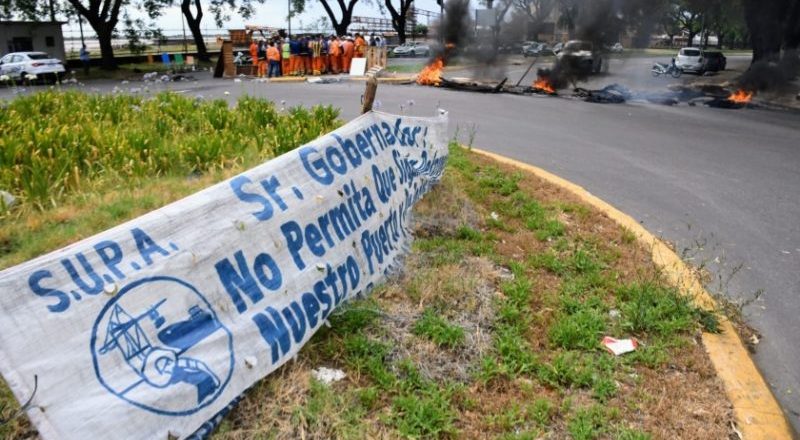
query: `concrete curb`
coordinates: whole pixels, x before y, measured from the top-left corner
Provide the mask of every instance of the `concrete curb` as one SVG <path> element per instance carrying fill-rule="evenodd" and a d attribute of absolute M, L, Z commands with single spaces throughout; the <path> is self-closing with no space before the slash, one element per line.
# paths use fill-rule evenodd
<path fill-rule="evenodd" d="M 739 431 L 745 440 L 761 439 L 766 440 L 793 439 L 793 433 L 780 407 L 731 323 L 724 317 L 720 317 L 721 334 L 706 333 L 702 335 L 704 346 L 732 404 Z M 661 240 L 650 233 L 635 220 L 589 192 L 582 187 L 540 168 L 489 152 L 473 148 L 474 152 L 502 163 L 508 164 L 530 173 L 575 195 L 584 202 L 604 213 L 617 223 L 633 232 L 641 244 L 651 249 L 653 262 L 663 271 L 670 283 L 693 296 L 698 306 L 709 309 L 716 308 L 716 302 L 704 288 L 690 268 Z"/>

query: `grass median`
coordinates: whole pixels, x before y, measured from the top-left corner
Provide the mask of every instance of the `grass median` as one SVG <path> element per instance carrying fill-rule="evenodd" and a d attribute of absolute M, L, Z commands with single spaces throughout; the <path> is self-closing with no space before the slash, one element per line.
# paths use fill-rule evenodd
<path fill-rule="evenodd" d="M 724 438 L 732 434 L 732 410 L 701 346 L 700 330 L 714 331 L 717 320 L 664 281 L 635 236 L 562 191 L 534 177 L 489 160 L 454 144 L 443 181 L 415 209 L 416 239 L 402 271 L 374 291 L 368 299 L 354 301 L 330 318 L 331 326 L 317 333 L 295 359 L 252 388 L 213 434 L 213 439 L 290 438 L 571 438 L 575 439 Z M 336 127 L 336 111 L 326 108 L 277 112 L 269 103 L 243 98 L 235 108 L 168 95 L 153 98 L 107 97 L 49 92 L 12 101 L 1 119 L 5 155 L 1 183 L 19 197 L 19 203 L 0 218 L 0 267 L 5 268 L 109 228 L 219 181 Z M 599 341 L 605 336 L 638 338 L 637 351 L 616 358 L 602 349 Z M 0 438 L 19 439 L 36 435 L 23 416 L 0 426 Z M 40 185 L 49 191 L 26 190 L 27 169 L 67 170 Z M 329 385 L 313 379 L 312 370 L 322 367 L 342 369 L 347 378 Z M 0 420 L 13 416 L 19 408 L 5 387 L 0 387 Z M 34 119 L 45 114 L 50 122 L 31 129 L 15 118 Z M 279 123 L 287 126 L 287 137 L 274 137 Z M 315 111 L 327 116 L 314 124 L 308 120 Z M 199 128 L 204 135 L 192 139 L 187 127 Z M 92 122 L 78 119 L 90 107 Z M 173 160 L 159 161 L 162 154 L 170 154 Z M 159 124 L 168 124 L 157 136 Z"/>

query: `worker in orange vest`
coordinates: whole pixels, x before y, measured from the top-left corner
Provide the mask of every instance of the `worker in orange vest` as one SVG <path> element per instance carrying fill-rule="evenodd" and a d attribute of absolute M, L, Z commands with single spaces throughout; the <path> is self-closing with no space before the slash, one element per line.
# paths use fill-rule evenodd
<path fill-rule="evenodd" d="M 269 64 L 269 71 L 268 76 L 269 78 L 276 77 L 280 76 L 280 64 L 281 56 L 280 52 L 277 48 L 273 42 L 270 42 L 267 51 L 267 57 Z"/>
<path fill-rule="evenodd" d="M 257 71 L 258 65 L 258 46 L 255 40 L 251 40 L 251 43 L 249 47 L 249 53 L 251 57 L 252 65 L 253 66 L 251 74 L 255 75 Z"/>
<path fill-rule="evenodd" d="M 333 74 L 340 74 L 341 59 L 342 53 L 340 42 L 338 36 L 331 36 L 329 46 L 329 51 L 331 70 Z"/>
<path fill-rule="evenodd" d="M 267 56 L 267 42 L 262 39 L 258 45 L 258 54 L 259 62 L 258 77 L 262 77 L 266 76 L 267 72 L 268 63 Z"/>
<path fill-rule="evenodd" d="M 351 37 L 346 37 L 342 44 L 342 60 L 343 64 L 342 67 L 344 73 L 349 73 L 350 69 L 351 62 L 354 55 L 354 44 Z"/>
<path fill-rule="evenodd" d="M 321 44 L 319 40 L 315 38 L 313 38 L 308 41 L 308 46 L 311 57 L 311 70 L 313 75 L 321 75 Z"/>
<path fill-rule="evenodd" d="M 354 46 L 355 48 L 355 56 L 360 58 L 365 56 L 366 41 L 361 35 L 360 33 L 356 33 Z"/>

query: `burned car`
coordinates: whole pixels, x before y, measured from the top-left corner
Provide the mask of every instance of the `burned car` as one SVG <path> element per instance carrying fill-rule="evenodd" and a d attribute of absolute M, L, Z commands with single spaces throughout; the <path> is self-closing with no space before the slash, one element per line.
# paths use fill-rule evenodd
<path fill-rule="evenodd" d="M 603 59 L 600 50 L 595 48 L 594 43 L 587 41 L 573 40 L 566 43 L 561 51 L 556 55 L 559 63 L 573 71 L 579 71 L 586 74 L 591 73 L 600 73 L 603 67 Z"/>

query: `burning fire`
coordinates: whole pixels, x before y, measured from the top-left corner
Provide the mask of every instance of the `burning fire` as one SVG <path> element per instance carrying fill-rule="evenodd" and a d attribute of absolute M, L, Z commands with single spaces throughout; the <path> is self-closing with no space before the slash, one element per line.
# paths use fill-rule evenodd
<path fill-rule="evenodd" d="M 441 74 L 445 63 L 441 57 L 437 57 L 436 59 L 422 69 L 418 75 L 417 83 L 421 85 L 428 85 L 439 86 L 441 82 Z"/>
<path fill-rule="evenodd" d="M 746 104 L 750 102 L 752 98 L 754 93 L 741 89 L 740 89 L 733 93 L 728 97 L 729 101 L 739 104 Z"/>
<path fill-rule="evenodd" d="M 533 88 L 538 91 L 544 92 L 548 94 L 555 94 L 556 90 L 551 85 L 547 78 L 538 78 L 533 84 Z"/>

